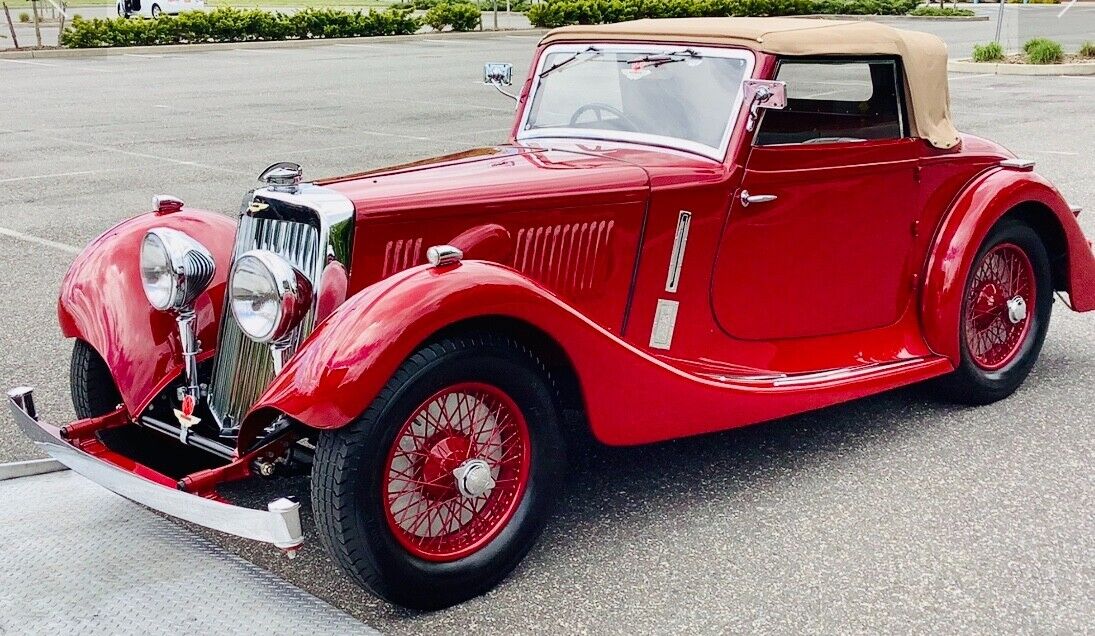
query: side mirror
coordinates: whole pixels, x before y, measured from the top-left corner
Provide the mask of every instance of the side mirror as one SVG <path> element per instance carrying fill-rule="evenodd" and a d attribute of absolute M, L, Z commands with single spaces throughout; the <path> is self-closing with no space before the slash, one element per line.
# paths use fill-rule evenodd
<path fill-rule="evenodd" d="M 485 63 L 483 72 L 485 84 L 502 84 L 507 86 L 512 84 L 512 78 L 513 66 L 509 63 Z"/>
<path fill-rule="evenodd" d="M 749 117 L 746 128 L 749 132 L 754 129 L 759 118 L 759 108 L 776 109 L 783 109 L 787 107 L 786 88 L 786 83 L 781 81 L 767 80 L 754 80 L 750 79 L 743 82 L 744 102 L 749 105 Z"/>
<path fill-rule="evenodd" d="M 509 63 L 485 63 L 483 71 L 483 83 L 493 86 L 498 92 L 512 99 L 516 102 L 518 100 L 517 96 L 503 89 L 502 87 L 512 85 L 512 81 L 513 65 Z"/>

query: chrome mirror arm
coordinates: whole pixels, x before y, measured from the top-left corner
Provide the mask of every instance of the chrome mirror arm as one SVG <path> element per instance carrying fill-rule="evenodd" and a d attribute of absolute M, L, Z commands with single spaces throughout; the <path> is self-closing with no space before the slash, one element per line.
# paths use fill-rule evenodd
<path fill-rule="evenodd" d="M 496 80 L 489 81 L 489 85 L 493 86 L 498 92 L 507 97 L 513 100 L 515 103 L 519 101 L 519 99 L 517 95 L 508 91 L 503 88 L 501 83 Z"/>
<path fill-rule="evenodd" d="M 759 109 L 761 105 L 772 98 L 772 93 L 765 87 L 760 87 L 754 94 L 750 104 L 750 111 L 748 121 L 746 127 L 747 131 L 753 131 L 759 118 Z"/>

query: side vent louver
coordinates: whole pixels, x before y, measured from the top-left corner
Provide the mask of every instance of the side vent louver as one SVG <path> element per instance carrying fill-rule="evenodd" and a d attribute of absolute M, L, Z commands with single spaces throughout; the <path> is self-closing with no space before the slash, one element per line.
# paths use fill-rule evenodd
<path fill-rule="evenodd" d="M 562 294 L 572 296 L 580 296 L 595 291 L 599 283 L 604 280 L 608 263 L 607 254 L 615 221 L 603 220 L 589 222 L 526 228 L 518 230 L 513 267 Z"/>
<path fill-rule="evenodd" d="M 388 241 L 385 248 L 382 277 L 387 277 L 414 266 L 425 262 L 423 255 L 423 238 Z"/>

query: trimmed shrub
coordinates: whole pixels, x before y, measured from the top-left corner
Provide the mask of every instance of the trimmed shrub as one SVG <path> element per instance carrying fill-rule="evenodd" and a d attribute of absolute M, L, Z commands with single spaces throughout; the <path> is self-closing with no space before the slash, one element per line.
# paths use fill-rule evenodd
<path fill-rule="evenodd" d="M 436 31 L 442 31 L 449 26 L 454 31 L 471 31 L 479 27 L 481 16 L 479 8 L 474 4 L 466 2 L 447 2 L 437 4 L 424 15 L 424 22 Z"/>
<path fill-rule="evenodd" d="M 109 19 L 97 18 L 88 20 L 75 15 L 58 40 L 62 47 L 77 48 L 217 42 L 234 42 L 353 37 L 411 34 L 420 28 L 421 22 L 407 11 L 392 9 L 368 12 L 310 8 L 291 14 L 252 9 L 221 7 L 209 12 L 185 12 L 175 16 L 164 15 L 150 20 Z"/>
<path fill-rule="evenodd" d="M 972 52 L 972 60 L 975 62 L 990 62 L 999 61 L 1004 59 L 1004 48 L 997 42 L 991 42 L 986 44 L 979 44 L 974 46 Z"/>
<path fill-rule="evenodd" d="M 31 22 L 31 15 L 26 12 L 21 12 L 18 17 L 19 23 L 27 23 Z"/>
<path fill-rule="evenodd" d="M 546 0 L 530 7 L 526 14 L 534 27 L 552 28 L 569 24 L 602 24 L 644 18 L 755 16 L 783 16 L 817 14 L 896 15 L 904 15 L 917 7 L 919 0 Z"/>
<path fill-rule="evenodd" d="M 1078 51 L 1078 55 L 1082 57 L 1091 58 L 1095 58 L 1095 42 L 1091 41 L 1087 41 L 1082 44 Z"/>
<path fill-rule="evenodd" d="M 1056 64 L 1061 62 L 1064 56 L 1063 49 L 1059 43 L 1047 40 L 1034 44 L 1028 48 L 1024 46 L 1027 56 L 1029 62 L 1033 64 Z"/>
<path fill-rule="evenodd" d="M 1023 52 L 1029 54 L 1030 50 L 1035 47 L 1043 44 L 1053 42 L 1050 39 L 1042 37 L 1036 37 L 1026 41 L 1022 47 Z"/>
<path fill-rule="evenodd" d="M 913 16 L 953 17 L 959 17 L 974 16 L 976 13 L 968 9 L 961 9 L 949 7 L 938 7 L 927 5 L 921 5 L 907 14 Z"/>

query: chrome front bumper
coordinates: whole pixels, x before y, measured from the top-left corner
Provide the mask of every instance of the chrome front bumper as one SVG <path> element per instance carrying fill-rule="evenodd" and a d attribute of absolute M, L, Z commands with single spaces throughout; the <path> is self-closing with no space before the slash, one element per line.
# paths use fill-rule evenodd
<path fill-rule="evenodd" d="M 271 544 L 292 553 L 303 542 L 298 503 L 285 498 L 278 499 L 270 503 L 267 511 L 238 507 L 178 490 L 174 490 L 117 467 L 74 446 L 62 439 L 59 428 L 38 420 L 30 387 L 19 387 L 8 392 L 9 405 L 17 425 L 41 450 L 85 478 L 126 498 L 171 516 L 202 526 L 237 536 Z"/>

